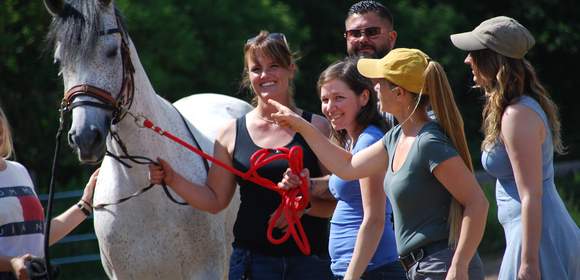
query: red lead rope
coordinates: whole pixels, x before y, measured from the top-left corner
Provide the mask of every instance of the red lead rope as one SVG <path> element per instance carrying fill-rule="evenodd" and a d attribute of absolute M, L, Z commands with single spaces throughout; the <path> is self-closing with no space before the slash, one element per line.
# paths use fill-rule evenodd
<path fill-rule="evenodd" d="M 295 146 L 289 149 L 284 147 L 276 149 L 273 154 L 270 149 L 262 149 L 255 152 L 250 159 L 250 169 L 244 173 L 218 160 L 199 149 L 193 146 L 172 134 L 156 126 L 148 119 L 140 119 L 143 121 L 142 125 L 154 131 L 160 135 L 164 136 L 206 159 L 222 167 L 235 175 L 269 189 L 277 192 L 281 197 L 281 202 L 270 220 L 267 231 L 267 238 L 272 244 L 279 245 L 286 241 L 292 235 L 297 246 L 303 254 L 309 255 L 311 251 L 310 245 L 300 220 L 298 213 L 306 208 L 309 201 L 309 196 L 306 178 L 301 178 L 301 183 L 299 188 L 286 190 L 278 188 L 276 184 L 270 180 L 262 177 L 256 171 L 263 166 L 273 161 L 283 159 L 288 160 L 290 168 L 295 174 L 299 174 L 303 168 L 303 152 L 301 146 Z M 273 232 L 276 222 L 280 219 L 283 214 L 285 216 L 288 226 L 287 231 L 279 238 L 273 237 Z"/>

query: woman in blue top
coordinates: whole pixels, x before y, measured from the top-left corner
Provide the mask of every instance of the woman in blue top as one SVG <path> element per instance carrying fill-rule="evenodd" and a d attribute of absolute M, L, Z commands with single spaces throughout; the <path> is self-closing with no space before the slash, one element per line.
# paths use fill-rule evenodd
<path fill-rule="evenodd" d="M 483 279 L 482 263 L 475 252 L 483 234 L 488 206 L 486 199 L 474 176 L 463 129 L 463 124 L 443 68 L 420 50 L 399 48 L 392 50 L 383 59 L 360 59 L 357 64 L 358 71 L 365 76 L 373 79 L 375 90 L 379 95 L 381 110 L 392 113 L 400 124 L 391 130 L 379 141 L 353 155 L 349 152 L 333 144 L 313 126 L 284 106 L 270 99 L 269 104 L 276 106 L 278 112 L 271 115 L 279 125 L 290 127 L 302 135 L 325 166 L 332 172 L 344 179 L 362 178 L 387 170 L 384 186 L 393 208 L 396 241 L 399 256 L 409 279 L 479 279 Z M 427 113 L 429 105 L 433 108 L 438 123 L 431 120 Z"/>
<path fill-rule="evenodd" d="M 483 129 L 485 136 L 482 146 L 482 163 L 487 172 L 497 178 L 496 193 L 498 208 L 498 217 L 505 231 L 506 247 L 498 279 L 580 279 L 580 230 L 567 211 L 555 187 L 554 181 L 553 152 L 564 153 L 564 147 L 561 140 L 558 109 L 537 77 L 534 68 L 524 57 L 535 42 L 530 32 L 514 19 L 506 17 L 496 17 L 483 22 L 472 31 L 450 36 L 453 44 L 463 50 L 470 51 L 464 62 L 471 67 L 475 84 L 485 90 L 486 102 L 483 115 Z"/>
<path fill-rule="evenodd" d="M 404 271 L 397 260 L 396 246 L 391 219 L 392 211 L 382 187 L 385 172 L 382 170 L 370 176 L 357 180 L 344 180 L 335 175 L 330 176 L 328 184 L 329 191 L 338 202 L 331 220 L 329 250 L 332 261 L 331 268 L 334 275 L 339 279 L 405 279 Z M 320 76 L 318 82 L 318 90 L 321 102 L 321 111 L 331 123 L 332 131 L 332 141 L 354 154 L 380 140 L 386 131 L 385 123 L 377 110 L 377 98 L 370 81 L 359 74 L 356 68 L 356 59 L 346 59 L 329 66 Z"/>

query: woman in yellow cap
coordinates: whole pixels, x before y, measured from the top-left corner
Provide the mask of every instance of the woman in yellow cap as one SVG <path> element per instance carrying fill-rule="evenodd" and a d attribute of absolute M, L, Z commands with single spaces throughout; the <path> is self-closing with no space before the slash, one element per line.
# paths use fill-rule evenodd
<path fill-rule="evenodd" d="M 555 187 L 553 161 L 554 151 L 561 154 L 564 150 L 560 134 L 560 124 L 558 109 L 539 80 L 532 65 L 526 60 L 525 55 L 535 42 L 531 33 L 515 19 L 503 16 L 486 20 L 472 31 L 451 35 L 452 44 L 463 50 L 470 51 L 464 62 L 472 68 L 474 83 L 485 91 L 486 102 L 483 113 L 483 129 L 485 136 L 482 146 L 482 163 L 487 172 L 498 179 L 496 185 L 496 196 L 499 220 L 505 231 L 506 247 L 499 274 L 499 279 L 580 279 L 580 260 L 577 256 L 580 251 L 580 230 L 569 214 Z"/>
<path fill-rule="evenodd" d="M 392 204 L 398 253 L 409 279 L 484 279 L 482 265 L 476 251 L 484 230 L 488 207 L 488 203 L 474 176 L 463 129 L 463 122 L 456 105 L 446 76 L 440 64 L 432 60 L 420 50 L 399 48 L 393 50 L 382 59 L 360 59 L 357 66 L 362 75 L 373 79 L 380 101 L 381 110 L 392 113 L 400 124 L 386 133 L 383 139 L 354 155 L 333 144 L 314 127 L 292 111 L 274 101 L 268 101 L 279 110 L 271 116 L 281 125 L 292 128 L 302 135 L 325 166 L 332 172 L 344 179 L 353 179 L 367 176 L 381 170 L 387 170 L 385 178 L 385 190 Z M 438 121 L 431 120 L 426 112 L 430 104 Z M 284 178 L 289 182 L 296 178 Z"/>

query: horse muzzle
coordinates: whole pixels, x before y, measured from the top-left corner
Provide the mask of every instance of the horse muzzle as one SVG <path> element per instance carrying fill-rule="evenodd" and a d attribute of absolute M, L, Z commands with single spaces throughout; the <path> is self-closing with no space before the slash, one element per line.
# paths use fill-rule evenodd
<path fill-rule="evenodd" d="M 68 142 L 71 147 L 76 150 L 80 162 L 84 164 L 97 164 L 101 162 L 104 157 L 106 149 L 106 134 L 95 125 L 88 125 L 83 129 L 75 128 L 73 127 L 68 133 Z"/>

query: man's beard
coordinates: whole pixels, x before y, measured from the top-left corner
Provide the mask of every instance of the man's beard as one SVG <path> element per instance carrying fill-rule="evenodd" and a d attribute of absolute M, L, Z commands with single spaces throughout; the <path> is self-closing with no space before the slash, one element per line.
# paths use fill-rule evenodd
<path fill-rule="evenodd" d="M 383 58 L 386 54 L 390 52 L 391 49 L 387 46 L 381 47 L 383 48 L 377 49 L 375 46 L 363 44 L 364 45 L 359 45 L 355 47 L 353 51 L 349 52 L 349 55 L 352 56 L 354 55 L 365 58 L 371 58 L 378 59 Z M 372 53 L 366 52 L 361 52 L 360 50 L 364 48 L 369 48 L 373 50 Z"/>

